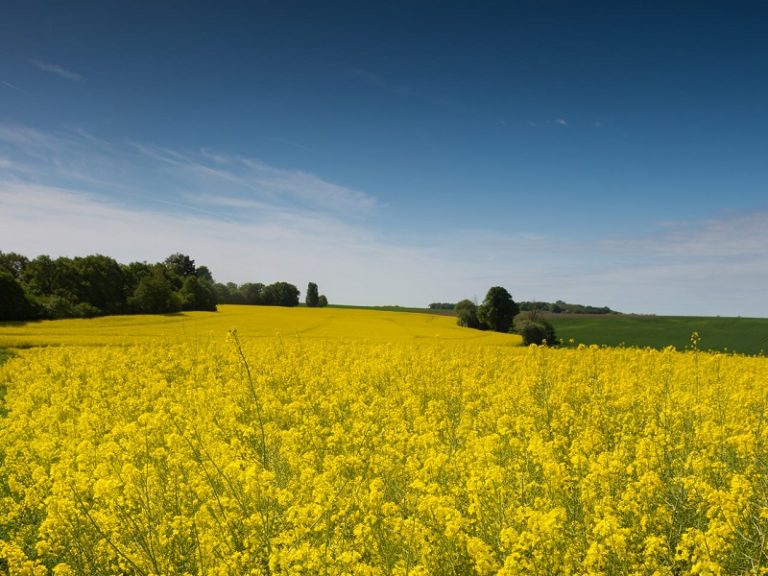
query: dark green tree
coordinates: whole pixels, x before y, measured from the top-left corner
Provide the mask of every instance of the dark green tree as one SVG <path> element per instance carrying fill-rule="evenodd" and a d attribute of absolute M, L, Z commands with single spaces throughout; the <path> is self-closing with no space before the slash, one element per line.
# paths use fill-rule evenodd
<path fill-rule="evenodd" d="M 293 307 L 299 305 L 299 297 L 300 291 L 292 284 L 285 282 L 276 282 L 265 287 L 262 294 L 262 303 L 266 305 Z"/>
<path fill-rule="evenodd" d="M 558 341 L 554 327 L 537 311 L 532 311 L 520 314 L 515 318 L 514 323 L 515 332 L 521 335 L 525 345 L 535 344 L 538 345 L 546 344 L 552 346 L 557 345 Z"/>
<path fill-rule="evenodd" d="M 324 307 L 328 306 L 328 301 L 327 297 L 323 294 L 321 294 L 318 298 L 318 307 Z"/>
<path fill-rule="evenodd" d="M 239 294 L 241 295 L 242 303 L 252 305 L 259 305 L 264 303 L 264 294 L 265 286 L 261 283 L 250 283 L 250 282 L 241 285 L 238 290 Z"/>
<path fill-rule="evenodd" d="M 52 295 L 56 284 L 56 265 L 49 255 L 42 255 L 31 260 L 25 268 L 22 274 L 22 280 L 35 295 Z"/>
<path fill-rule="evenodd" d="M 123 270 L 119 264 L 112 258 L 98 254 L 74 259 L 70 263 L 71 285 L 68 289 L 75 297 L 76 303 L 85 303 L 104 314 L 116 314 L 125 312 L 128 294 L 125 289 L 126 282 Z"/>
<path fill-rule="evenodd" d="M 210 270 L 207 266 L 198 266 L 195 274 L 198 279 L 209 284 L 213 284 L 214 280 L 213 276 Z"/>
<path fill-rule="evenodd" d="M 156 266 L 149 275 L 141 279 L 134 293 L 129 299 L 129 305 L 137 312 L 147 314 L 159 314 L 176 312 L 181 309 L 181 304 L 162 266 Z"/>
<path fill-rule="evenodd" d="M 475 303 L 468 299 L 464 299 L 457 303 L 454 308 L 457 316 L 457 325 L 472 328 L 480 328 L 480 322 L 477 315 L 477 307 Z"/>
<path fill-rule="evenodd" d="M 29 263 L 29 259 L 22 255 L 12 252 L 6 253 L 0 252 L 0 269 L 5 269 L 18 281 L 22 280 L 24 271 Z"/>
<path fill-rule="evenodd" d="M 504 288 L 499 286 L 493 286 L 488 292 L 482 304 L 478 309 L 478 318 L 481 323 L 487 324 L 490 329 L 499 332 L 509 332 L 512 327 L 514 317 L 518 314 L 519 308 L 508 291 Z"/>
<path fill-rule="evenodd" d="M 33 302 L 31 301 L 21 285 L 8 270 L 4 268 L 0 268 L 0 321 L 28 320 L 34 317 L 36 312 Z"/>
<path fill-rule="evenodd" d="M 195 310 L 200 311 L 216 311 L 216 302 L 215 295 L 212 288 L 205 283 L 201 281 L 195 276 L 187 276 L 184 280 L 182 287 L 178 293 L 181 303 L 182 309 L 189 311 Z"/>
<path fill-rule="evenodd" d="M 174 275 L 181 277 L 192 276 L 196 276 L 196 270 L 195 261 L 187 255 L 180 253 L 175 253 L 166 258 L 164 262 L 165 267 Z"/>
<path fill-rule="evenodd" d="M 317 307 L 319 304 L 319 299 L 318 288 L 317 284 L 309 281 L 306 294 L 305 301 L 307 307 Z"/>

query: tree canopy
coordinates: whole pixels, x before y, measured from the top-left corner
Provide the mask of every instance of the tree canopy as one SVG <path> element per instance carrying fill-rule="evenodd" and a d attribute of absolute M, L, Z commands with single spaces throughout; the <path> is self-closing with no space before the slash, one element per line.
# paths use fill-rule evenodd
<path fill-rule="evenodd" d="M 509 332 L 512 327 L 514 318 L 519 312 L 519 308 L 508 291 L 504 288 L 499 286 L 495 286 L 490 288 L 482 304 L 478 308 L 478 319 L 492 330 L 499 332 Z"/>

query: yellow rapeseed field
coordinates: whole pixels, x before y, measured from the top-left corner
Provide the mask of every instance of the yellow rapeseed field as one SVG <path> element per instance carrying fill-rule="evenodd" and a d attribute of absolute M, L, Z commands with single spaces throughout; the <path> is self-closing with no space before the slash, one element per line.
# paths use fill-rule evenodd
<path fill-rule="evenodd" d="M 316 339 L 360 339 L 372 341 L 395 342 L 436 338 L 508 346 L 521 344 L 521 339 L 517 336 L 463 329 L 457 325 L 454 317 L 436 315 L 356 309 L 221 305 L 218 312 L 188 312 L 164 315 L 137 315 L 0 324 L 0 346 L 19 347 L 46 345 L 124 345 L 150 342 L 183 340 L 187 342 L 224 338 L 228 330 L 236 328 L 244 339 L 260 338 L 293 337 Z"/>
<path fill-rule="evenodd" d="M 6 389 L 0 427 L 0 573 L 33 575 L 322 574 L 340 575 L 515 574 L 663 575 L 768 574 L 768 360 L 764 358 L 675 350 L 522 347 L 509 335 L 485 335 L 452 327 L 452 319 L 417 320 L 373 312 L 261 309 L 261 326 L 240 307 L 214 321 L 205 316 L 169 317 L 155 340 L 133 319 L 100 340 L 96 329 L 82 344 L 24 349 L 0 367 L 0 385 Z M 30 327 L 17 327 L 16 342 L 30 344 L 56 330 L 37 333 Z M 245 326 L 228 336 L 219 332 L 224 321 Z"/>

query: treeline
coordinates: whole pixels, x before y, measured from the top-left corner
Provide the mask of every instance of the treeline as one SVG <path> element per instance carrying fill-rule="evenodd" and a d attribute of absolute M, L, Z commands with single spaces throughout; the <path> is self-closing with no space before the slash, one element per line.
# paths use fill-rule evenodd
<path fill-rule="evenodd" d="M 557 314 L 617 314 L 619 313 L 606 306 L 602 307 L 596 307 L 587 305 L 573 304 L 567 303 L 561 300 L 552 303 L 535 301 L 529 302 L 520 302 L 520 309 L 523 311 L 532 311 L 547 312 Z"/>
<path fill-rule="evenodd" d="M 556 314 L 619 314 L 608 307 L 596 307 L 587 305 L 571 304 L 559 300 L 553 303 L 536 301 L 525 301 L 518 304 L 520 311 L 530 312 L 531 311 L 546 312 Z M 432 310 L 455 310 L 456 304 L 451 303 L 438 302 L 429 304 L 428 308 Z"/>
<path fill-rule="evenodd" d="M 230 282 L 225 284 L 221 283 L 214 283 L 213 289 L 218 303 L 227 304 L 298 306 L 300 292 L 294 285 L 286 282 L 278 282 L 268 285 L 260 283 L 246 283 L 239 285 Z M 329 305 L 325 295 L 319 295 L 317 284 L 309 282 L 305 302 L 308 307 L 321 307 Z"/>
<path fill-rule="evenodd" d="M 0 252 L 0 321 L 71 318 L 82 318 L 119 314 L 161 314 L 185 311 L 215 311 L 218 303 L 227 303 L 294 306 L 299 305 L 299 289 L 285 281 L 268 285 L 249 283 L 240 285 L 216 283 L 208 266 L 197 266 L 192 258 L 180 253 L 173 254 L 160 263 L 134 262 L 122 265 L 110 257 L 99 254 L 73 258 L 65 257 L 52 258 L 44 255 L 31 259 L 19 254 Z M 328 305 L 326 297 L 318 295 L 317 284 L 309 283 L 306 302 L 308 306 Z"/>
<path fill-rule="evenodd" d="M 184 254 L 173 254 L 161 263 L 134 262 L 122 265 L 110 257 L 98 254 L 71 258 L 42 255 L 33 259 L 14 253 L 0 253 L 0 320 L 56 319 L 78 317 L 83 318 L 105 315 L 143 313 L 147 314 L 170 313 L 186 310 L 216 311 L 216 303 L 211 272 L 206 266 L 196 266 L 194 260 Z"/>

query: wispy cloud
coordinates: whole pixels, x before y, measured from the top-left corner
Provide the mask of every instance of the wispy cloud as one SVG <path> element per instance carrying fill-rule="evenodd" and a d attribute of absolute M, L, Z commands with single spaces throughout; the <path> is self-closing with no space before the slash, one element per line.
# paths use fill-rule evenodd
<path fill-rule="evenodd" d="M 561 126 L 567 126 L 568 124 L 568 122 L 564 119 L 559 117 L 555 119 L 554 122 L 555 123 Z"/>
<path fill-rule="evenodd" d="M 490 285 L 506 285 L 516 299 L 568 300 L 631 312 L 768 316 L 763 290 L 768 283 L 768 212 L 720 214 L 707 219 L 664 223 L 646 237 L 605 237 L 592 241 L 578 241 L 552 233 L 453 228 L 442 232 L 399 231 L 377 227 L 379 201 L 370 195 L 305 171 L 271 166 L 259 160 L 205 149 L 193 152 L 151 145 L 111 142 L 75 128 L 53 134 L 25 127 L 0 124 L 0 249 L 28 254 L 74 255 L 101 252 L 122 260 L 160 260 L 181 249 L 212 268 L 217 279 L 234 282 L 287 280 L 302 288 L 310 280 L 317 282 L 333 301 L 354 304 L 384 304 L 419 305 L 483 295 Z"/>
<path fill-rule="evenodd" d="M 38 60 L 31 60 L 30 63 L 31 64 L 38 69 L 44 72 L 56 75 L 62 78 L 72 81 L 80 81 L 84 78 L 81 75 L 66 69 L 58 65 L 45 62 Z"/>
<path fill-rule="evenodd" d="M 7 81 L 2 81 L 3 82 L 1 83 L 7 87 L 20 92 L 25 92 L 21 88 Z"/>
<path fill-rule="evenodd" d="M 377 208 L 376 199 L 364 192 L 330 182 L 313 174 L 300 170 L 274 167 L 256 159 L 204 150 L 196 153 L 183 153 L 166 148 L 135 143 L 134 148 L 146 157 L 171 167 L 180 175 L 193 180 L 197 187 L 203 190 L 202 198 L 211 198 L 204 191 L 223 187 L 229 197 L 239 197 L 244 200 L 256 200 L 283 203 L 289 202 L 301 206 L 327 211 L 341 212 L 350 215 L 367 215 Z"/>

